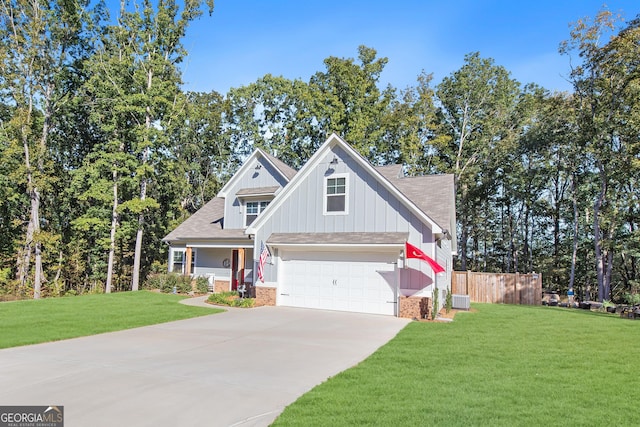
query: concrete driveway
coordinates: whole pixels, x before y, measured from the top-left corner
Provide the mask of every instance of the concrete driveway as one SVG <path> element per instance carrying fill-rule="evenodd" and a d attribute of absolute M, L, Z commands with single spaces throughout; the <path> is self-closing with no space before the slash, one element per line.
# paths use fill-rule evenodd
<path fill-rule="evenodd" d="M 314 386 L 361 361 L 398 333 L 408 320 L 384 316 L 279 307 L 263 307 L 247 310 L 235 309 L 225 313 L 64 341 L 0 350 L 0 405 L 64 405 L 65 427 L 136 426 L 265 426 L 272 422 L 285 407 Z"/>

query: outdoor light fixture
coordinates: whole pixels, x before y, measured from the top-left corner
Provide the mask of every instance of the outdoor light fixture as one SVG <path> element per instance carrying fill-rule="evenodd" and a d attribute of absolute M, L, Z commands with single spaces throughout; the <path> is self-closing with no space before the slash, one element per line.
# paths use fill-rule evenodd
<path fill-rule="evenodd" d="M 330 163 L 331 164 L 338 164 L 338 159 L 335 155 Z"/>
<path fill-rule="evenodd" d="M 262 167 L 261 163 L 260 165 L 259 163 L 255 168 L 255 170 L 260 170 Z"/>

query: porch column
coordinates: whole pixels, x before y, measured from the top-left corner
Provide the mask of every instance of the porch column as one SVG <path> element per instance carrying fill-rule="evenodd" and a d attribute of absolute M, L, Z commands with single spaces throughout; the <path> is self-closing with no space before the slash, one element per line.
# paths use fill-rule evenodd
<path fill-rule="evenodd" d="M 192 248 L 187 246 L 186 250 L 185 259 L 184 274 L 188 276 L 191 275 L 191 268 L 192 252 Z"/>

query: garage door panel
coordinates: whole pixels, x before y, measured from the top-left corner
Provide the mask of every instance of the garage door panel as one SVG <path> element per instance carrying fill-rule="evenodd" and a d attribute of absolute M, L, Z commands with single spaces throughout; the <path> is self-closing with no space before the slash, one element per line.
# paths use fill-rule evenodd
<path fill-rule="evenodd" d="M 393 315 L 395 311 L 395 282 L 396 278 L 394 262 L 397 258 L 397 253 L 356 253 L 334 252 L 283 252 L 281 285 L 282 295 L 278 304 L 310 308 L 385 314 Z"/>
<path fill-rule="evenodd" d="M 344 285 L 346 284 L 339 284 L 335 286 L 334 285 L 333 293 L 332 293 L 334 298 L 339 299 L 348 299 L 351 297 L 349 288 Z"/>
<path fill-rule="evenodd" d="M 365 298 L 366 298 L 366 293 L 365 289 L 361 288 L 355 288 L 355 287 L 350 290 L 349 296 L 353 299 L 356 300 L 361 300 Z"/>

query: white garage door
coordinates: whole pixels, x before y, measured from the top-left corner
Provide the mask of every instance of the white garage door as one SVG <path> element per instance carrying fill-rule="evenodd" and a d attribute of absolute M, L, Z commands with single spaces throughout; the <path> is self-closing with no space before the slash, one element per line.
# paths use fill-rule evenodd
<path fill-rule="evenodd" d="M 395 293 L 397 277 L 394 263 L 397 259 L 397 253 L 360 253 L 338 252 L 303 252 L 287 251 L 282 254 L 281 277 L 278 294 L 278 305 L 369 313 L 394 315 L 396 302 Z"/>

